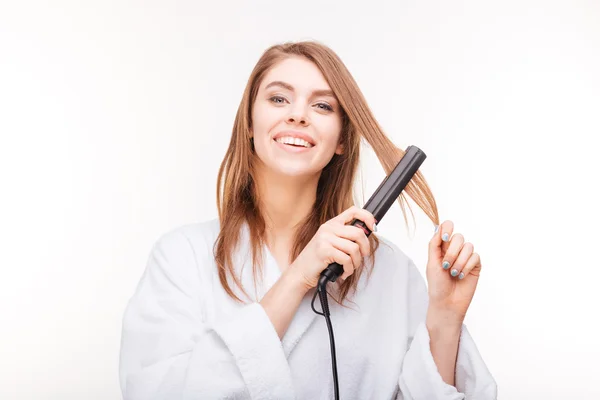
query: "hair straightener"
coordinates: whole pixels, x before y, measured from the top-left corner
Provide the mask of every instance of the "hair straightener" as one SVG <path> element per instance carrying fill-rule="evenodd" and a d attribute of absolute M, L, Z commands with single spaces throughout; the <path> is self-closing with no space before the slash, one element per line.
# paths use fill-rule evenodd
<path fill-rule="evenodd" d="M 417 147 L 412 145 L 407 147 L 405 154 L 394 169 L 383 181 L 365 205 L 364 209 L 370 212 L 374 217 L 378 224 L 391 206 L 398 198 L 426 158 L 426 154 Z M 326 286 L 328 282 L 335 282 L 337 278 L 343 274 L 343 266 L 337 263 L 333 263 L 321 272 L 321 276 L 314 296 L 312 300 L 311 306 L 314 312 L 325 317 L 329 333 L 330 340 L 335 399 L 339 400 L 339 392 L 334 337 L 331 323 L 326 290 Z M 371 233 L 363 221 L 356 219 L 350 224 L 359 227 L 363 230 L 368 237 Z M 317 311 L 314 307 L 314 303 L 317 293 L 319 296 L 323 312 Z"/>

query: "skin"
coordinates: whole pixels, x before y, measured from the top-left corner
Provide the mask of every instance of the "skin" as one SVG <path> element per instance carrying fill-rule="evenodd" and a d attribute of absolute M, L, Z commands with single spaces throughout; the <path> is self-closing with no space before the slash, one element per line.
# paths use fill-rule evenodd
<path fill-rule="evenodd" d="M 340 109 L 335 97 L 314 91 L 330 90 L 329 85 L 317 67 L 306 59 L 294 57 L 280 62 L 269 71 L 261 83 L 252 111 L 252 133 L 258 160 L 257 188 L 263 203 L 264 216 L 267 226 L 267 245 L 274 256 L 282 272 L 281 277 L 260 301 L 280 338 L 284 336 L 303 298 L 310 289 L 316 286 L 320 272 L 334 260 L 344 266 L 344 280 L 359 266 L 362 258 L 371 252 L 369 242 L 361 229 L 346 224 L 356 218 L 364 221 L 371 230 L 376 230 L 374 217 L 365 210 L 352 207 L 323 225 L 292 264 L 289 258 L 295 226 L 308 214 L 315 200 L 318 181 L 321 171 L 335 154 L 343 154 L 343 148 L 339 143 L 342 124 Z M 472 244 L 465 242 L 463 235 L 454 232 L 453 221 L 444 221 L 429 242 L 426 276 L 428 281 L 429 303 L 426 318 L 426 324 L 430 337 L 430 348 L 438 370 L 446 383 L 454 385 L 455 366 L 462 324 L 476 287 L 481 267 L 480 259 Z M 280 131 L 290 129 L 308 134 L 316 145 L 310 151 L 300 154 L 291 154 L 279 148 L 273 137 Z M 292 88 L 279 85 L 268 85 L 279 80 Z M 443 261 L 448 261 L 449 269 L 442 268 Z M 457 276 L 450 275 L 454 269 Z M 460 272 L 465 275 L 459 280 Z"/>

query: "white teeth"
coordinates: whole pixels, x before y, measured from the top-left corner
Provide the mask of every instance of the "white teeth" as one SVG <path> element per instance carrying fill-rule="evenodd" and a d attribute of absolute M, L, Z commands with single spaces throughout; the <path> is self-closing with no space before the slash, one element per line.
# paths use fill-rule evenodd
<path fill-rule="evenodd" d="M 313 147 L 313 145 L 303 139 L 290 137 L 281 137 L 276 139 L 277 142 L 285 144 L 291 144 L 301 146 L 305 146 L 303 147 L 309 148 Z"/>

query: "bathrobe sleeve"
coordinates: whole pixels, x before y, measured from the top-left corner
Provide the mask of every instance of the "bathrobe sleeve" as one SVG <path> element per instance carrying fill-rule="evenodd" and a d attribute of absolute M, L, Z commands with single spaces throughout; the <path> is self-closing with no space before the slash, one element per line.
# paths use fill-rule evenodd
<path fill-rule="evenodd" d="M 410 344 L 402 365 L 402 370 L 399 381 L 399 393 L 396 400 L 497 400 L 497 386 L 476 347 L 465 325 L 462 326 L 457 357 L 455 376 L 455 387 L 444 382 L 437 369 L 430 348 L 430 337 L 425 324 L 425 320 L 428 303 L 428 296 L 425 281 L 412 260 L 409 259 L 408 271 L 409 315 L 409 338 Z"/>
<path fill-rule="evenodd" d="M 145 270 L 132 297 L 127 305 L 123 318 L 119 372 L 121 389 L 124 400 L 191 399 L 292 399 L 294 395 L 291 374 L 278 335 L 261 305 L 257 303 L 241 306 L 234 312 L 211 324 L 206 323 L 203 311 L 204 299 L 202 273 L 196 262 L 208 257 L 198 255 L 185 234 L 177 230 L 162 236 L 153 247 Z"/>

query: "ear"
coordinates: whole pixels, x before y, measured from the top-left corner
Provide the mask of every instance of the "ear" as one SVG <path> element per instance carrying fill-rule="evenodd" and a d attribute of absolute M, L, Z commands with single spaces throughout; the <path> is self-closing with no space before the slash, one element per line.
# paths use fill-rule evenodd
<path fill-rule="evenodd" d="M 336 149 L 335 154 L 336 154 L 340 155 L 344 153 L 344 149 L 343 144 L 339 144 L 337 148 Z"/>

